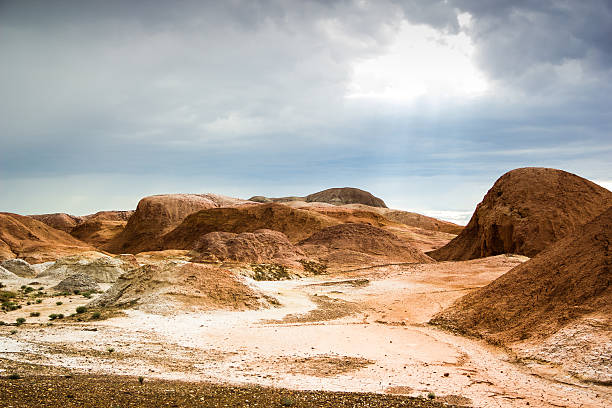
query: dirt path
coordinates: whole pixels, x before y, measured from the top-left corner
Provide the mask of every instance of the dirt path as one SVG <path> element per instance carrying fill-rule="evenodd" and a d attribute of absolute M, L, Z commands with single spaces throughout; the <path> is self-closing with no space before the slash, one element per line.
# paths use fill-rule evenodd
<path fill-rule="evenodd" d="M 501 256 L 475 261 L 426 265 L 394 265 L 327 276 L 288 281 L 257 283 L 265 293 L 278 299 L 283 306 L 279 308 L 244 312 L 219 312 L 162 316 L 128 310 L 128 316 L 87 324 L 24 325 L 13 335 L 7 327 L 0 327 L 0 357 L 66 368 L 80 372 L 130 375 L 171 380 L 206 381 L 237 384 L 254 384 L 292 389 L 387 393 L 420 396 L 435 395 L 437 400 L 481 407 L 553 407 L 602 407 L 612 405 L 609 388 L 557 382 L 535 375 L 526 367 L 512 362 L 510 356 L 484 343 L 446 333 L 424 324 L 431 316 L 474 287 L 483 286 L 524 259 Z"/>

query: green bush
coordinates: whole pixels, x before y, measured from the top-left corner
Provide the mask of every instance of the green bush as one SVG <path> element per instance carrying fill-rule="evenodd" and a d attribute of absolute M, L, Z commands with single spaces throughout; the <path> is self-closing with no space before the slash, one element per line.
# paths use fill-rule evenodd
<path fill-rule="evenodd" d="M 38 304 L 42 303 L 42 299 L 37 299 L 35 303 Z"/>
<path fill-rule="evenodd" d="M 40 312 L 31 312 L 30 315 L 32 317 L 38 317 L 40 316 Z"/>
<path fill-rule="evenodd" d="M 26 319 L 22 317 L 16 319 L 16 323 L 17 325 L 21 325 L 21 324 L 25 323 Z"/>
<path fill-rule="evenodd" d="M 84 306 L 80 306 L 76 308 L 76 313 L 79 314 L 85 313 L 87 310 L 88 309 Z"/>
<path fill-rule="evenodd" d="M 101 315 L 101 313 L 99 312 L 94 312 L 92 315 L 92 319 L 100 319 Z"/>
<path fill-rule="evenodd" d="M 57 301 L 56 304 L 57 305 L 59 306 L 63 304 L 63 302 L 61 301 Z"/>

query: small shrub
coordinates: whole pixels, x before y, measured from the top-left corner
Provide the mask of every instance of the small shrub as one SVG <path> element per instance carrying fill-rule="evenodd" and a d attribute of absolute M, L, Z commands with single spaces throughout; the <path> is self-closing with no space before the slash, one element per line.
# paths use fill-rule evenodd
<path fill-rule="evenodd" d="M 15 380 L 20 379 L 21 377 L 20 375 L 16 373 L 11 373 L 13 374 L 8 375 L 8 379 Z"/>
<path fill-rule="evenodd" d="M 13 335 L 17 333 L 17 330 L 14 330 L 14 329 L 10 331 L 10 334 Z"/>
<path fill-rule="evenodd" d="M 38 317 L 40 316 L 40 312 L 31 312 L 30 315 L 32 317 Z"/>
<path fill-rule="evenodd" d="M 42 299 L 38 299 L 34 302 L 37 304 L 38 304 L 42 303 Z"/>
<path fill-rule="evenodd" d="M 57 301 L 56 304 L 57 305 L 59 306 L 63 304 L 63 302 L 61 301 Z"/>
<path fill-rule="evenodd" d="M 16 324 L 19 325 L 23 325 L 21 324 L 25 323 L 26 319 L 22 317 L 16 319 Z"/>
<path fill-rule="evenodd" d="M 29 286 L 27 286 L 26 288 L 25 286 L 24 293 L 26 293 L 27 294 L 33 292 L 35 289 Z"/>
<path fill-rule="evenodd" d="M 79 295 L 80 294 L 80 290 L 75 290 L 72 292 L 76 295 Z"/>
<path fill-rule="evenodd" d="M 142 385 L 144 381 L 144 377 L 143 376 L 139 376 L 138 378 L 138 382 Z"/>
<path fill-rule="evenodd" d="M 94 312 L 92 315 L 92 319 L 100 319 L 101 315 L 101 313 L 99 312 Z"/>
<path fill-rule="evenodd" d="M 433 392 L 429 392 L 427 395 L 427 398 L 431 400 L 435 399 L 436 397 L 434 393 Z"/>
<path fill-rule="evenodd" d="M 115 349 L 111 347 L 107 349 L 107 351 L 109 354 L 114 352 L 115 350 Z"/>
<path fill-rule="evenodd" d="M 85 313 L 87 310 L 88 309 L 84 306 L 80 306 L 76 308 L 76 313 L 79 314 Z"/>
<path fill-rule="evenodd" d="M 252 266 L 254 274 L 253 279 L 258 281 L 271 280 L 281 280 L 290 278 L 286 267 L 282 265 L 278 264 L 254 264 L 250 266 Z"/>
<path fill-rule="evenodd" d="M 38 291 L 43 291 L 44 290 L 44 286 L 43 288 L 42 286 L 38 288 Z"/>
<path fill-rule="evenodd" d="M 314 261 L 305 260 L 305 259 L 298 260 L 302 265 L 305 271 L 311 273 L 315 275 L 318 275 L 323 274 L 327 272 L 327 265 Z"/>
<path fill-rule="evenodd" d="M 7 324 L 3 321 L 0 321 L 0 326 L 3 326 Z"/>
<path fill-rule="evenodd" d="M 280 402 L 281 406 L 286 407 L 290 407 L 295 405 L 295 401 L 291 398 L 289 397 L 283 397 Z"/>
<path fill-rule="evenodd" d="M 51 314 L 48 316 L 50 320 L 54 320 L 58 318 L 58 315 L 56 314 Z"/>
<path fill-rule="evenodd" d="M 0 288 L 6 287 L 5 286 L 1 281 L 0 283 Z"/>
<path fill-rule="evenodd" d="M 62 315 L 61 313 L 57 315 L 57 319 L 63 319 L 65 317 L 63 313 Z"/>

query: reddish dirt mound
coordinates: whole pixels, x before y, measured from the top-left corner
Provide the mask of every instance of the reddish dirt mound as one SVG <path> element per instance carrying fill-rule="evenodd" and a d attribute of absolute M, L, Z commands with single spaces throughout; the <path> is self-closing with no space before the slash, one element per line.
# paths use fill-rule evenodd
<path fill-rule="evenodd" d="M 101 248 L 107 245 L 124 230 L 124 229 L 128 221 L 115 221 L 93 218 L 95 219 L 87 219 L 73 228 L 70 232 L 72 236 L 97 248 Z"/>
<path fill-rule="evenodd" d="M 0 260 L 7 259 L 20 258 L 30 263 L 38 263 L 53 260 L 62 256 L 93 250 L 94 248 L 76 239 L 64 232 L 51 227 L 31 217 L 8 213 L 0 213 Z"/>
<path fill-rule="evenodd" d="M 349 265 L 362 263 L 364 264 L 392 262 L 411 262 L 428 263 L 433 261 L 429 257 L 397 236 L 380 228 L 365 224 L 353 223 L 348 223 L 329 227 L 315 233 L 310 237 L 300 242 L 300 245 L 307 254 L 318 257 L 323 261 L 335 265 Z"/>
<path fill-rule="evenodd" d="M 362 223 L 380 227 L 391 225 L 396 225 L 398 224 L 375 212 L 361 209 L 351 209 L 340 206 L 320 207 L 313 206 L 305 208 L 309 211 L 314 211 L 318 213 L 323 214 L 329 217 L 337 219 L 344 223 Z"/>
<path fill-rule="evenodd" d="M 488 285 L 462 298 L 450 308 L 437 315 L 431 322 L 464 332 L 481 335 L 501 341 L 514 341 L 533 336 L 548 336 L 578 317 L 595 312 L 608 317 L 612 316 L 612 232 L 612 206 L 607 211 L 572 235 L 559 241 L 532 259 L 514 268 Z"/>
<path fill-rule="evenodd" d="M 246 201 L 210 194 L 171 194 L 151 196 L 141 199 L 134 214 L 130 217 L 124 230 L 110 241 L 104 248 L 110 252 L 117 253 L 136 253 L 152 249 L 152 243 L 157 243 L 159 238 L 182 222 L 184 218 L 193 213 L 202 210 L 222 206 L 237 205 Z"/>
<path fill-rule="evenodd" d="M 353 204 L 357 203 L 359 204 L 363 204 L 374 207 L 380 207 L 387 208 L 387 207 L 383 200 L 366 191 L 355 188 L 347 187 L 342 188 L 331 188 L 306 196 L 306 202 L 323 202 L 336 205 Z"/>
<path fill-rule="evenodd" d="M 576 175 L 559 170 L 543 168 L 522 168 L 508 172 L 498 179 L 477 207 L 469 223 L 458 236 L 445 246 L 427 254 L 438 260 L 464 260 L 506 253 L 513 253 L 533 257 L 555 241 L 576 231 L 578 227 L 585 224 L 604 211 L 612 202 L 612 192 Z"/>
<path fill-rule="evenodd" d="M 76 216 L 64 213 L 55 213 L 51 214 L 47 214 L 31 215 L 29 217 L 40 221 L 53 228 L 69 233 L 72 229 L 83 221 L 83 217 Z"/>
<path fill-rule="evenodd" d="M 205 235 L 196 243 L 194 250 L 200 254 L 193 261 L 226 261 L 256 263 L 275 263 L 284 264 L 293 263 L 297 260 L 304 257 L 304 253 L 298 248 L 293 245 L 283 233 L 276 231 L 263 229 L 252 232 L 237 234 L 226 232 L 213 232 Z"/>
<path fill-rule="evenodd" d="M 116 283 L 103 295 L 89 305 L 94 306 L 134 307 L 149 312 L 163 314 L 179 313 L 191 309 L 204 309 L 208 310 L 221 309 L 239 310 L 254 309 L 267 305 L 262 295 L 241 282 L 238 278 L 229 271 L 216 266 L 190 263 L 165 262 L 159 265 L 146 265 L 122 275 Z"/>
<path fill-rule="evenodd" d="M 218 231 L 235 233 L 252 232 L 262 229 L 270 229 L 284 233 L 291 242 L 297 242 L 326 227 L 337 224 L 337 220 L 314 212 L 296 209 L 280 204 L 258 204 L 233 208 L 214 208 L 200 211 L 189 216 L 177 227 L 162 238 L 161 243 L 152 242 L 149 250 L 168 249 L 193 249 L 202 236 L 209 233 Z"/>

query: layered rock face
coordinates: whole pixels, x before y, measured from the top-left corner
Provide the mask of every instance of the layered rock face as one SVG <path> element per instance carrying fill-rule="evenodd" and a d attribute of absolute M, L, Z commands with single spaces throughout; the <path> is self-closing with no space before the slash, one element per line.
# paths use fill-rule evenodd
<path fill-rule="evenodd" d="M 0 213 L 0 260 L 19 258 L 29 263 L 39 263 L 56 259 L 61 256 L 94 250 L 94 248 L 62 231 L 58 230 L 30 217 L 9 213 Z"/>
<path fill-rule="evenodd" d="M 11 259 L 0 262 L 0 266 L 20 277 L 32 277 L 36 276 L 36 271 L 30 264 L 25 261 L 21 259 L 15 258 L 16 259 Z"/>
<path fill-rule="evenodd" d="M 157 249 L 159 238 L 181 223 L 189 214 L 206 209 L 244 204 L 247 201 L 211 194 L 171 194 L 151 196 L 141 199 L 134 214 L 130 217 L 124 230 L 102 248 L 112 253 L 135 253 L 153 249 Z"/>
<path fill-rule="evenodd" d="M 58 292 L 62 292 L 73 293 L 77 291 L 79 292 L 96 291 L 100 291 L 101 289 L 97 282 L 90 276 L 82 273 L 78 273 L 68 277 L 64 279 L 57 285 L 52 289 Z"/>
<path fill-rule="evenodd" d="M 428 253 L 435 260 L 465 260 L 507 253 L 513 253 L 533 257 L 557 240 L 573 233 L 580 227 L 600 214 L 612 204 L 612 194 L 609 190 L 576 175 L 560 170 L 544 168 L 522 168 L 508 172 L 498 179 L 477 207 L 469 223 L 458 236 L 442 248 Z"/>
<path fill-rule="evenodd" d="M 339 224 L 338 220 L 313 212 L 291 208 L 286 205 L 274 204 L 260 204 L 230 208 L 214 208 L 200 211 L 189 216 L 178 226 L 169 233 L 165 235 L 161 241 L 161 245 L 154 249 L 193 249 L 198 241 L 202 236 L 212 232 L 228 232 L 235 233 L 252 232 L 262 229 L 268 229 L 281 232 L 287 236 L 290 241 L 294 243 L 306 238 L 315 232 L 329 226 Z"/>

